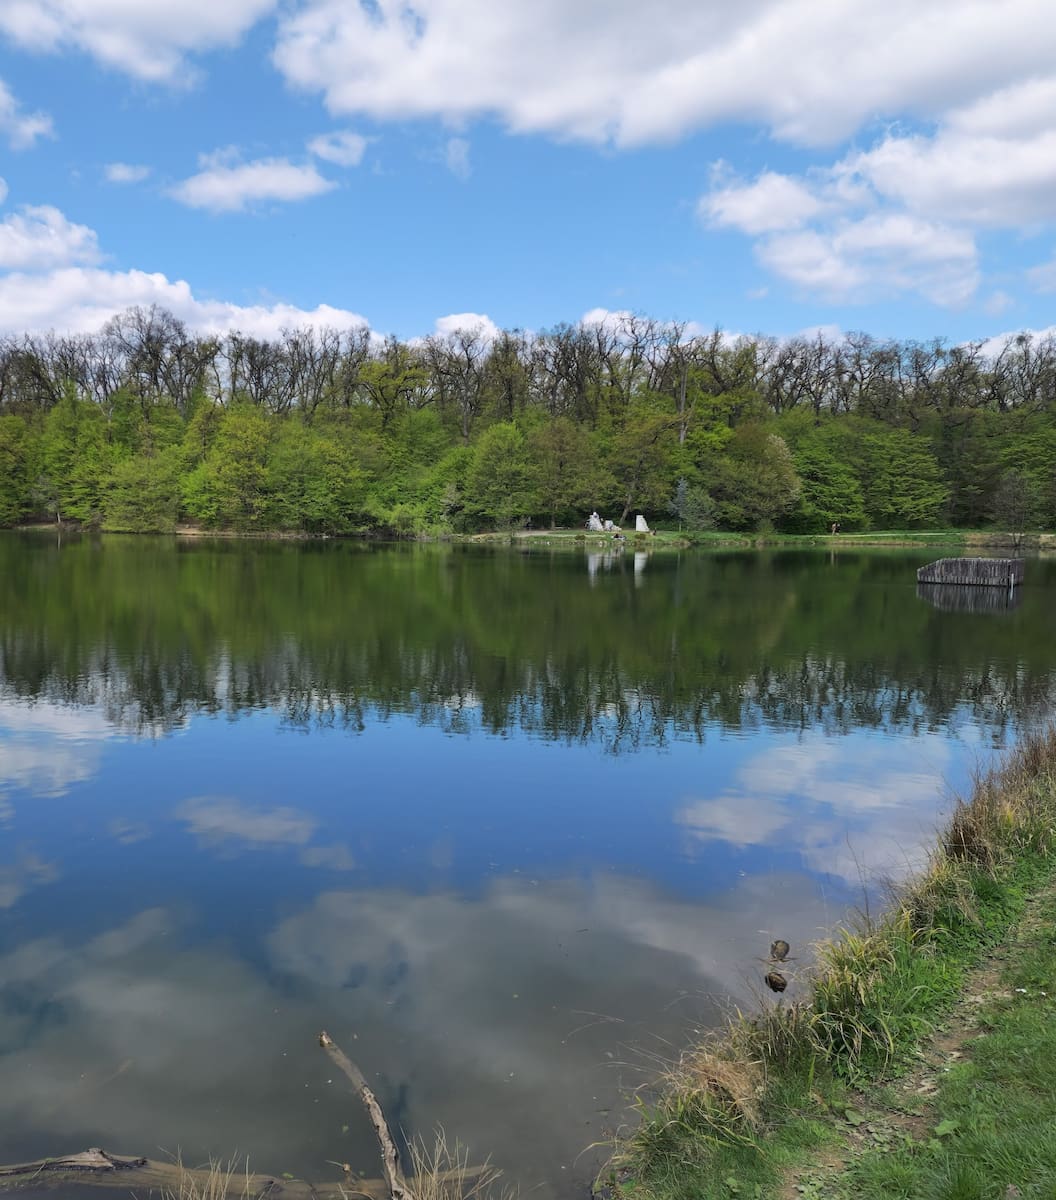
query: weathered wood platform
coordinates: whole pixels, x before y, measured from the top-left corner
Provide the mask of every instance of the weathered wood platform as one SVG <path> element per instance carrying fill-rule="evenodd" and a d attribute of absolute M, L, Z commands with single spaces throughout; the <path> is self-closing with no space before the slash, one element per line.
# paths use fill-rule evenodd
<path fill-rule="evenodd" d="M 920 568 L 917 572 L 918 583 L 1012 588 L 1021 584 L 1024 579 L 1024 560 L 1019 558 L 943 558 Z"/>
<path fill-rule="evenodd" d="M 942 611 L 975 614 L 1008 614 L 1019 608 L 1022 602 L 1022 591 L 1019 587 L 1009 588 L 947 584 L 917 583 L 917 598 Z"/>

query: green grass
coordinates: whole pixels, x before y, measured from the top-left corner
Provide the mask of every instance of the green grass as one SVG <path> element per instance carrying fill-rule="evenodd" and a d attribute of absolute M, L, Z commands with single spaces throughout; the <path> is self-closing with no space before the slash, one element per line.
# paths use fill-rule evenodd
<path fill-rule="evenodd" d="M 968 1043 L 968 1058 L 942 1073 L 939 1094 L 928 1107 L 931 1134 L 884 1153 L 869 1151 L 847 1174 L 842 1191 L 871 1200 L 910 1196 L 940 1200 L 1003 1200 L 1008 1194 L 1050 1199 L 1056 1195 L 1056 901 L 1056 892 L 1050 890 L 1039 900 L 1026 929 L 1012 944 L 996 998 L 985 1005 L 978 1018 L 982 1034 Z"/>
<path fill-rule="evenodd" d="M 640 1121 L 616 1148 L 610 1176 L 621 1194 L 640 1200 L 771 1195 L 789 1167 L 863 1122 L 858 1095 L 879 1097 L 878 1088 L 907 1070 L 918 1047 L 952 1009 L 980 957 L 1000 944 L 1027 909 L 1029 893 L 1056 877 L 1056 729 L 1026 738 L 1000 768 L 979 778 L 969 799 L 958 806 L 933 855 L 929 868 L 905 887 L 878 921 L 845 931 L 819 948 L 807 1002 L 788 1005 L 778 1002 L 751 1016 L 740 1016 L 711 1041 L 686 1053 L 639 1107 Z M 998 1196 L 998 1192 L 971 1191 L 973 1171 L 952 1152 L 956 1141 L 976 1128 L 968 1118 L 949 1117 L 957 1123 L 928 1141 L 927 1152 L 942 1164 L 932 1192 L 914 1191 L 920 1148 L 883 1146 L 885 1153 L 862 1163 L 857 1187 L 872 1196 Z M 1056 991 L 1056 962 L 1030 960 L 1035 989 Z M 1036 1029 L 1025 1030 L 1019 1050 L 1004 1057 L 1056 1062 L 1030 1047 Z M 986 1148 L 999 1170 L 1005 1162 L 996 1132 Z M 1045 1118 L 1056 1147 L 1056 1112 Z M 1051 990 L 1036 982 L 1054 976 Z"/>

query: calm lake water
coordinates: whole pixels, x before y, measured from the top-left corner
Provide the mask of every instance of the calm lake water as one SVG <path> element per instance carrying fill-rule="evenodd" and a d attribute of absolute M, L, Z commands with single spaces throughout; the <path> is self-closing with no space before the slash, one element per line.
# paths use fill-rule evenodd
<path fill-rule="evenodd" d="M 219 542 L 0 535 L 0 1163 L 100 1145 L 123 1154 L 182 1150 L 185 1161 L 247 1152 L 255 1169 L 333 1179 L 337 1159 L 378 1174 L 369 1126 L 315 1041 L 326 1027 L 373 1082 L 391 1124 L 426 1135 L 438 1124 L 540 1197 L 579 1195 L 604 1153 L 588 1149 L 627 1117 L 628 1095 L 733 999 L 751 1000 L 771 937 L 787 937 L 806 961 L 807 944 L 920 860 L 943 809 L 974 767 L 1051 709 L 1056 682 L 1056 564 L 1032 561 L 1018 607 L 949 612 L 917 593 L 914 568 L 934 555 L 854 552 L 604 555 L 472 548 Z"/>

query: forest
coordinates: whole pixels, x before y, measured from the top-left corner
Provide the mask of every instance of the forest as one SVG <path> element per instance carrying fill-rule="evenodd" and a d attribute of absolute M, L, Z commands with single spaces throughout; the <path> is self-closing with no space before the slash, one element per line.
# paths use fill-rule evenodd
<path fill-rule="evenodd" d="M 685 325 L 630 314 L 533 333 L 469 328 L 405 342 L 366 329 L 291 328 L 274 339 L 194 333 L 169 311 L 131 308 L 92 334 L 0 337 L 0 526 L 44 520 L 110 530 L 167 532 L 186 525 L 204 529 L 419 537 L 532 527 L 580 527 L 592 508 L 621 524 L 641 511 L 655 527 L 825 533 L 837 520 L 844 531 L 951 527 L 1052 528 L 1056 523 L 1056 339 L 1021 333 L 994 344 L 878 340 L 862 332 L 781 339 L 696 332 Z"/>

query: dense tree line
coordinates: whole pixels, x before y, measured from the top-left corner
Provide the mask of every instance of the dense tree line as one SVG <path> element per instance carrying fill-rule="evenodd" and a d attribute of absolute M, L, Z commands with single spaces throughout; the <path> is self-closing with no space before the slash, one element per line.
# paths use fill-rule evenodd
<path fill-rule="evenodd" d="M 987 354 L 982 343 L 879 341 L 862 334 L 789 339 L 691 335 L 685 326 L 631 315 L 532 334 L 466 329 L 409 343 L 375 337 L 366 330 L 291 329 L 271 342 L 234 333 L 218 338 L 193 333 L 166 311 L 131 309 L 92 335 L 0 338 L 0 525 L 37 517 L 126 530 L 169 530 L 185 520 L 205 527 L 340 533 L 371 530 L 407 535 L 543 524 L 579 524 L 591 508 L 622 522 L 634 511 L 687 528 L 778 529 L 819 532 L 838 520 L 847 529 L 999 524 L 1056 525 L 1056 340 L 1019 335 Z"/>

